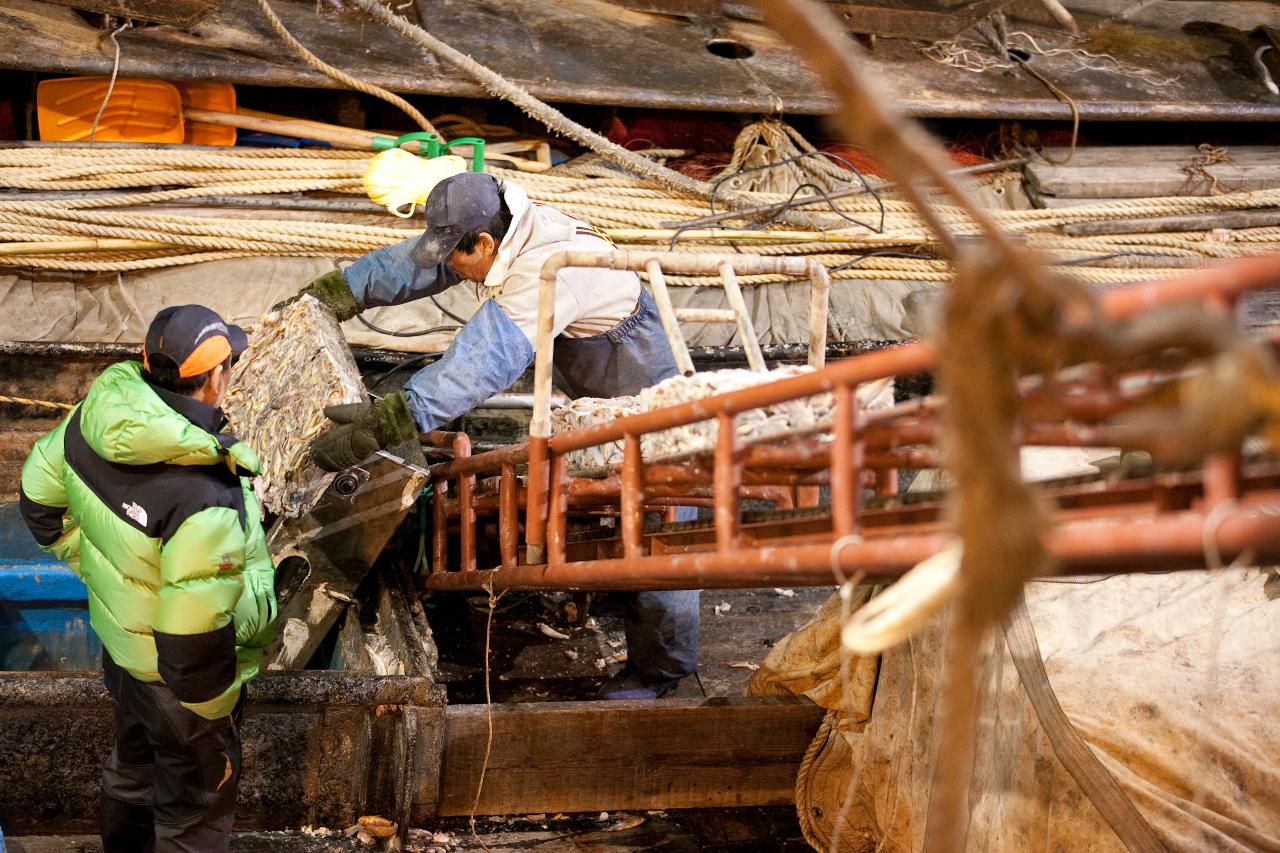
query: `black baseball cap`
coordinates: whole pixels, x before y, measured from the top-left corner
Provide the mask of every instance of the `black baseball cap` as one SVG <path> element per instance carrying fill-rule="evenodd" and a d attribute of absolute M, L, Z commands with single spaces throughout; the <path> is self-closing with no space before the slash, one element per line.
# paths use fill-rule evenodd
<path fill-rule="evenodd" d="M 428 197 L 425 207 L 427 227 L 410 252 L 413 263 L 420 268 L 432 268 L 446 259 L 465 234 L 488 225 L 502 207 L 498 181 L 488 173 L 464 172 L 445 179 L 434 187 Z"/>
<path fill-rule="evenodd" d="M 215 312 L 204 306 L 193 304 L 163 308 L 154 318 L 147 333 L 143 349 L 143 365 L 149 371 L 151 358 L 162 354 L 175 365 L 181 378 L 188 378 L 200 375 L 223 363 L 230 355 L 239 355 L 248 345 L 247 335 L 241 327 L 227 323 Z"/>

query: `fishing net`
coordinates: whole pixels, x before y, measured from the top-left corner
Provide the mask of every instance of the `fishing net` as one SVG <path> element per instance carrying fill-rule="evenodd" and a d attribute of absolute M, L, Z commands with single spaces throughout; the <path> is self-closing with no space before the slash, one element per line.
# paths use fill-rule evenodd
<path fill-rule="evenodd" d="M 224 406 L 232 434 L 255 450 L 263 467 L 256 484 L 261 502 L 269 511 L 285 517 L 296 517 L 309 511 L 335 476 L 319 469 L 310 460 L 309 444 L 331 424 L 323 413 L 325 406 L 365 401 L 366 396 L 360 373 L 334 316 L 315 299 L 307 295 L 278 312 L 267 314 L 256 328 L 250 329 L 250 345 L 234 367 Z"/>

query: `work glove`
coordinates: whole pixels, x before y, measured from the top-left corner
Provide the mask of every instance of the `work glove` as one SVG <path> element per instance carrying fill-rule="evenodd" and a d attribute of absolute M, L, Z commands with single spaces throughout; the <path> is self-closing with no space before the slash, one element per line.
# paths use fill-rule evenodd
<path fill-rule="evenodd" d="M 404 391 L 399 391 L 373 403 L 348 404 L 328 407 L 324 410 L 327 417 L 340 425 L 316 437 L 310 448 L 312 460 L 321 468 L 328 471 L 340 471 L 358 464 L 380 450 L 386 450 L 416 464 L 422 464 L 423 457 L 418 440 L 418 428 L 409 410 Z"/>
<path fill-rule="evenodd" d="M 301 297 L 308 295 L 312 296 L 331 310 L 340 322 L 348 320 L 360 313 L 362 309 L 355 299 L 341 270 L 334 269 L 314 279 L 296 295 L 273 306 L 272 310 L 277 311 L 291 304 Z"/>

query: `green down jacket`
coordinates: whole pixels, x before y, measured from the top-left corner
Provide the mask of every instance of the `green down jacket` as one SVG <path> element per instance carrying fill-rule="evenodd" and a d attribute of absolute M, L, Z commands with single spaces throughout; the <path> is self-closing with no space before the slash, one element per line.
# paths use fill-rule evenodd
<path fill-rule="evenodd" d="M 107 368 L 94 382 L 85 399 L 54 430 L 37 441 L 23 468 L 20 499 L 25 520 L 40 544 L 74 569 L 87 587 L 91 624 L 113 660 L 140 681 L 163 681 L 188 708 L 211 720 L 229 714 L 239 698 L 241 685 L 259 672 L 264 648 L 273 640 L 276 609 L 273 567 L 261 525 L 259 508 L 246 475 L 257 474 L 258 460 L 247 446 L 217 432 L 223 418 L 218 409 L 146 383 L 139 362 L 122 362 Z"/>

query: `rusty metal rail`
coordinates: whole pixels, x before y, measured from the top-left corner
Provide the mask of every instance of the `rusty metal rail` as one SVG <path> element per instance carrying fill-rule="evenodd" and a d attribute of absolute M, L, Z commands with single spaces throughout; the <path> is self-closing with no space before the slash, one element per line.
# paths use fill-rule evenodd
<path fill-rule="evenodd" d="M 546 376 L 542 405 L 537 405 L 529 443 L 472 456 L 465 436 L 435 433 L 425 440 L 454 449 L 455 459 L 432 466 L 436 484 L 432 570 L 423 583 L 433 589 L 525 588 L 646 589 L 820 585 L 857 572 L 883 576 L 898 574 L 939 550 L 947 539 L 938 499 L 906 504 L 896 496 L 898 469 L 936 466 L 937 402 L 933 397 L 874 412 L 861 412 L 855 392 L 861 383 L 931 370 L 935 352 L 928 343 L 913 343 L 838 361 L 810 373 L 551 437 L 549 414 L 550 347 L 537 352 Z M 1123 480 L 1057 484 L 1045 491 L 1059 506 L 1049 544 L 1061 571 L 1079 573 L 1204 567 L 1208 539 L 1225 560 L 1250 549 L 1258 560 L 1280 559 L 1280 467 L 1273 460 L 1218 456 L 1194 472 L 1159 473 Z M 1086 371 L 1060 380 L 1057 394 L 1029 381 L 1025 390 L 1036 419 L 1024 425 L 1023 444 L 1111 446 L 1109 420 L 1132 403 L 1133 389 L 1168 379 L 1151 369 L 1107 378 Z M 1129 318 L 1152 308 L 1197 300 L 1228 309 L 1245 292 L 1280 287 L 1280 257 L 1221 263 L 1177 279 L 1142 284 L 1106 293 L 1101 304 L 1113 318 Z M 741 447 L 734 418 L 744 411 L 831 392 L 835 400 L 833 422 L 818 433 Z M 679 464 L 654 464 L 641 458 L 641 435 L 710 419 L 718 421 L 715 449 Z M 567 452 L 617 441 L 624 447 L 620 469 L 603 478 L 571 477 L 564 462 Z M 544 281 L 565 263 L 633 270 L 668 256 L 618 252 L 604 255 L 569 254 L 549 262 Z M 645 515 L 677 505 L 709 507 L 712 525 L 676 525 L 645 531 Z M 810 272 L 790 259 L 735 257 L 734 269 L 745 275 L 758 264 L 799 276 Z M 499 558 L 477 565 L 477 530 L 495 522 Z M 742 501 L 763 500 L 779 510 L 771 517 L 743 520 Z M 819 505 L 819 489 L 829 489 L 829 500 Z M 448 545 L 457 531 L 457 552 Z"/>

